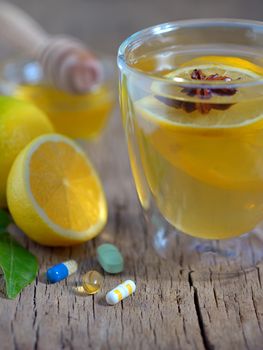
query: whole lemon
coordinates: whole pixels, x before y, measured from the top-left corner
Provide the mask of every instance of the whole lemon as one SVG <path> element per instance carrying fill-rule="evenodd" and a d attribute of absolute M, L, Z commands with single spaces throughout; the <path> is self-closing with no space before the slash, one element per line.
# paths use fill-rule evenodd
<path fill-rule="evenodd" d="M 40 135 L 53 132 L 53 128 L 50 122 L 44 113 L 32 104 L 7 96 L 0 96 L 0 208 L 7 206 L 6 197 L 6 184 L 9 171 L 18 153 L 33 139 Z"/>

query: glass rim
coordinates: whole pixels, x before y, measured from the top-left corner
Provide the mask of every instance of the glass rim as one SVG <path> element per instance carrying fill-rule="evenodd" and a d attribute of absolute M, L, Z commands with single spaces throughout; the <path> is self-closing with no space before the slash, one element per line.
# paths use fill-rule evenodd
<path fill-rule="evenodd" d="M 263 32 L 263 21 L 228 18 L 205 18 L 201 19 L 190 19 L 167 22 L 151 26 L 136 32 L 125 39 L 119 47 L 117 57 L 117 62 L 120 72 L 125 71 L 131 73 L 139 78 L 147 79 L 153 82 L 157 81 L 161 83 L 188 88 L 192 87 L 201 88 L 221 87 L 232 88 L 238 88 L 251 87 L 259 85 L 263 85 L 263 78 L 256 78 L 249 81 L 237 83 L 222 81 L 194 81 L 181 78 L 178 80 L 172 80 L 167 77 L 162 77 L 152 73 L 147 73 L 137 68 L 131 66 L 126 62 L 125 55 L 127 48 L 140 40 L 148 38 L 157 35 L 167 33 L 180 28 L 202 27 L 205 25 L 208 27 L 215 27 L 220 25 L 224 25 L 229 28 L 240 27 L 247 28 L 251 27 L 260 29 L 259 31 Z"/>

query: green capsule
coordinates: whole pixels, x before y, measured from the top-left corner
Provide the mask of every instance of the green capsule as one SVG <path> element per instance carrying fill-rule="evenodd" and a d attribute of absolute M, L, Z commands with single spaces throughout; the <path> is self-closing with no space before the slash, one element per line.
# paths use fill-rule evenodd
<path fill-rule="evenodd" d="M 124 267 L 124 263 L 123 258 L 120 252 L 117 247 L 111 244 L 106 243 L 101 245 L 97 248 L 97 257 L 98 261 L 103 269 L 107 272 L 113 274 L 119 273 L 123 271 Z"/>

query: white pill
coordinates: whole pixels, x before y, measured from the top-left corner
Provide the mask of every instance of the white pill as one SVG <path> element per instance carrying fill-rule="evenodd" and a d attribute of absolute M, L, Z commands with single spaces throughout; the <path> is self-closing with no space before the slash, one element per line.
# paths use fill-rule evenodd
<path fill-rule="evenodd" d="M 131 280 L 126 280 L 126 281 L 119 285 L 115 288 L 107 293 L 106 298 L 107 303 L 110 305 L 114 305 L 116 304 L 130 295 L 135 292 L 136 288 L 136 287 L 135 283 Z"/>

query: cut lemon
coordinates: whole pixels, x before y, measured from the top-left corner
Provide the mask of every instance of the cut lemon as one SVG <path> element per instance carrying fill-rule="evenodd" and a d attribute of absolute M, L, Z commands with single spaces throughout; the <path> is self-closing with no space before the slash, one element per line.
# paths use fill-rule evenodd
<path fill-rule="evenodd" d="M 13 165 L 8 179 L 7 196 L 9 208 L 17 225 L 32 239 L 41 244 L 51 246 L 66 246 L 86 241 L 98 235 L 105 225 L 107 217 L 107 206 L 105 196 L 99 178 L 83 151 L 72 140 L 57 134 L 52 134 L 37 138 L 28 145 L 18 156 Z"/>
<path fill-rule="evenodd" d="M 184 74 L 192 68 L 195 69 L 195 68 L 202 69 L 203 66 L 205 71 L 207 75 L 216 73 L 220 75 L 226 75 L 230 74 L 231 79 L 240 78 L 240 73 L 242 79 L 258 78 L 259 76 L 263 76 L 263 68 L 247 60 L 241 58 L 228 56 L 202 56 L 198 57 L 186 62 L 179 67 L 177 74 Z"/>
<path fill-rule="evenodd" d="M 203 114 L 196 110 L 188 114 L 184 109 L 177 109 L 159 101 L 158 99 L 152 96 L 147 96 L 135 103 L 135 107 L 139 117 L 139 124 L 149 133 L 159 128 L 169 131 L 178 131 L 193 134 L 205 132 L 210 132 L 211 134 L 218 135 L 247 132 L 248 128 L 252 130 L 260 128 L 263 126 L 263 99 L 259 100 L 240 101 L 226 110 L 221 110 L 213 109 L 207 114 Z"/>
<path fill-rule="evenodd" d="M 172 107 L 154 96 L 147 96 L 135 103 L 138 125 L 144 135 L 145 140 L 165 159 L 172 165 L 181 169 L 191 176 L 215 186 L 229 188 L 248 189 L 246 188 L 257 189 L 263 187 L 263 163 L 261 155 L 263 147 L 263 99 L 251 99 L 247 100 L 245 95 L 240 101 L 232 104 L 232 97 L 227 96 L 222 98 L 228 99 L 230 106 L 226 110 L 212 109 L 207 114 L 203 114 L 197 109 L 189 113 L 183 109 Z M 168 75 L 169 78 L 190 76 L 193 69 L 202 69 L 205 74 L 217 74 L 229 76 L 233 79 L 238 75 L 243 81 L 263 75 L 263 69 L 245 60 L 232 57 L 207 56 L 194 59 Z M 168 97 L 163 89 L 157 90 L 159 82 L 152 86 L 153 93 Z M 185 94 L 184 99 L 188 100 L 189 96 Z"/>
<path fill-rule="evenodd" d="M 174 70 L 163 76 L 179 84 L 182 83 L 204 83 L 204 81 L 193 80 L 190 76 L 195 69 L 202 70 L 203 74 L 207 77 L 214 74 L 218 74 L 220 76 L 228 77 L 232 79 L 231 84 L 239 84 L 263 79 L 263 67 L 257 65 L 244 59 L 235 57 L 215 56 L 201 56 L 203 57 L 198 57 L 186 62 Z M 169 80 L 168 82 L 157 81 L 152 84 L 151 89 L 154 94 L 167 97 L 172 99 L 176 98 L 180 100 L 188 100 L 186 101 L 196 100 L 196 98 L 190 96 L 185 93 L 182 86 L 178 85 L 169 84 Z M 244 96 L 244 93 L 242 89 L 238 89 L 236 94 L 231 97 L 231 101 L 235 102 L 244 98 L 251 98 L 248 96 Z M 228 103 L 229 99 L 229 96 L 213 96 L 212 102 L 217 103 Z M 258 86 L 251 86 L 249 92 L 247 89 L 246 94 L 250 94 L 254 100 L 258 92 Z M 219 86 L 226 83 L 221 81 L 214 81 L 213 84 L 217 84 Z M 205 83 L 211 83 L 211 80 Z"/>

